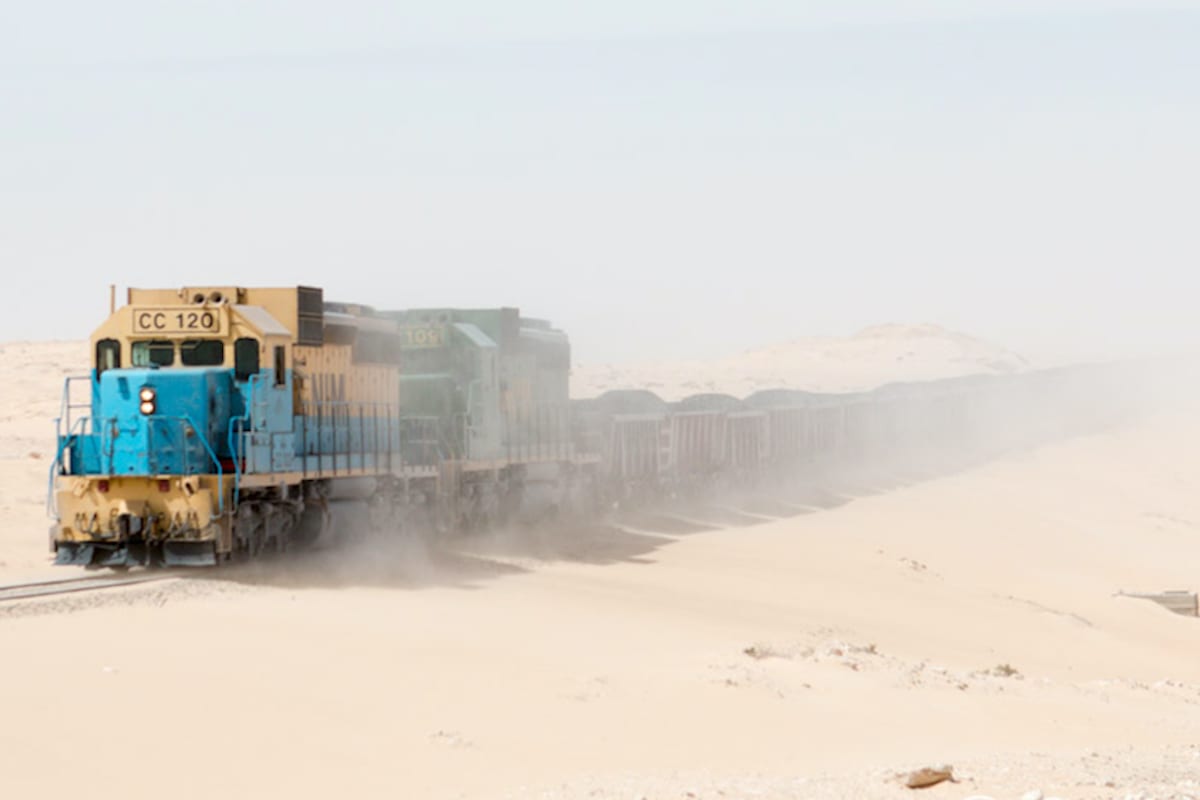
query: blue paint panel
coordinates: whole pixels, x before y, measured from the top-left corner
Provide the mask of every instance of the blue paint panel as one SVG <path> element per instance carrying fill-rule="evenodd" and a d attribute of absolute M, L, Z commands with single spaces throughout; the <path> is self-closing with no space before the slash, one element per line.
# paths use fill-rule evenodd
<path fill-rule="evenodd" d="M 69 454 L 74 471 L 81 470 L 91 473 L 128 475 L 203 474 L 217 471 L 206 446 L 207 441 L 221 457 L 220 447 L 231 403 L 231 374 L 229 370 L 205 368 L 150 369 L 110 369 L 101 375 L 94 393 L 92 435 L 79 438 Z M 154 412 L 148 416 L 140 412 L 140 393 L 145 387 L 154 390 Z"/>
<path fill-rule="evenodd" d="M 273 370 L 263 370 L 260 385 L 261 390 L 258 396 L 262 399 L 256 422 L 256 429 L 265 430 L 275 433 L 290 432 L 292 427 L 293 402 L 292 376 L 290 372 L 286 372 L 280 385 L 275 385 L 275 374 Z"/>
<path fill-rule="evenodd" d="M 234 446 L 240 448 L 244 462 L 240 471 L 245 474 L 257 474 L 293 471 L 298 468 L 291 455 L 295 447 L 291 439 L 292 430 L 293 379 L 290 371 L 284 374 L 282 381 L 277 386 L 274 370 L 263 370 L 248 381 L 237 384 L 238 394 L 245 412 L 233 420 Z"/>
<path fill-rule="evenodd" d="M 102 472 L 102 438 L 99 433 L 78 436 L 73 447 L 68 451 L 69 466 L 68 473 L 73 474 L 96 474 Z"/>

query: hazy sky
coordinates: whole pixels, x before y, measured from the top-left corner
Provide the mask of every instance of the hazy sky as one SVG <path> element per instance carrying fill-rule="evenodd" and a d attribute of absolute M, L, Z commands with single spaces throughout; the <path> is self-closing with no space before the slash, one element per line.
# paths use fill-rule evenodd
<path fill-rule="evenodd" d="M 156 286 L 215 283 L 324 286 L 327 297 L 388 307 L 515 304 L 568 330 L 582 361 L 715 355 L 804 335 L 843 334 L 880 321 L 939 322 L 1037 354 L 1146 351 L 1200 343 L 1200 196 L 1200 5 L 1056 0 L 903 0 L 866 2 L 619 0 L 590 4 L 527 0 L 422 3 L 207 0 L 0 2 L 0 253 L 12 300 L 0 318 L 0 339 L 84 338 L 107 314 L 107 284 Z"/>

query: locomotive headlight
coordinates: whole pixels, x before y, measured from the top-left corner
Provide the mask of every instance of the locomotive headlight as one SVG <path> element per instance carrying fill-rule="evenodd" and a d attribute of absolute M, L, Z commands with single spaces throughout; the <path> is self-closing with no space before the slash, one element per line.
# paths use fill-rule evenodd
<path fill-rule="evenodd" d="M 140 404 L 139 409 L 142 414 L 148 416 L 154 413 L 156 409 L 156 402 L 155 404 L 156 393 L 153 388 L 148 386 L 142 388 L 139 393 Z"/>

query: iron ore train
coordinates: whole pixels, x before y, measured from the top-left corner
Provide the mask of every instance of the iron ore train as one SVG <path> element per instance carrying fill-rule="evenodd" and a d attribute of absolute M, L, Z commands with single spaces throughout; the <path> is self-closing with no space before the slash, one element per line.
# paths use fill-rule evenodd
<path fill-rule="evenodd" d="M 598 509 L 619 503 L 760 481 L 766 476 L 811 472 L 915 449 L 927 452 L 985 438 L 1002 445 L 1085 423 L 1097 411 L 1093 383 L 1077 369 L 894 385 L 861 394 L 815 394 L 784 390 L 762 391 L 743 399 L 707 393 L 669 404 L 647 391 L 619 391 L 576 402 L 569 398 L 570 350 L 566 334 L 513 308 L 377 311 L 365 305 L 326 302 L 319 287 L 129 289 L 127 300 L 91 336 L 91 374 L 66 380 L 50 479 L 51 543 L 57 563 L 92 566 L 209 565 L 314 544 L 350 528 L 394 532 L 418 517 L 440 529 L 466 529 L 568 509 Z"/>

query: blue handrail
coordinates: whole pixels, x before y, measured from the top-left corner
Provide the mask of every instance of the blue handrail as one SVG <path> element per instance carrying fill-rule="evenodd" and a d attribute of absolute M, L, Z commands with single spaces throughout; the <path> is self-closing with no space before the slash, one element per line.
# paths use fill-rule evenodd
<path fill-rule="evenodd" d="M 248 422 L 248 415 L 241 415 L 243 416 L 231 417 L 228 424 L 227 443 L 231 456 L 234 467 L 234 484 L 233 497 L 235 507 L 238 502 L 240 489 L 241 469 L 241 455 L 235 444 L 235 426 L 239 423 Z"/>
<path fill-rule="evenodd" d="M 205 436 L 201 434 L 199 428 L 190 417 L 190 415 L 185 414 L 181 417 L 190 426 L 217 468 L 218 480 L 219 503 L 218 508 L 219 515 L 224 515 L 223 473 L 223 468 L 218 457 Z M 186 446 L 184 450 L 186 455 Z"/>
<path fill-rule="evenodd" d="M 153 430 L 153 423 L 160 421 L 177 421 L 189 427 L 201 444 L 216 468 L 219 495 L 218 514 L 224 514 L 223 466 L 206 436 L 201 433 L 199 427 L 187 413 L 179 415 L 152 415 L 146 418 L 149 432 Z M 188 448 L 185 442 L 181 448 L 183 460 L 183 474 L 190 474 L 188 470 Z M 184 438 L 186 439 L 186 429 L 183 429 Z"/>
<path fill-rule="evenodd" d="M 236 508 L 240 497 L 241 463 L 242 454 L 236 446 L 235 433 L 235 428 L 238 423 L 251 423 L 257 385 L 260 381 L 260 374 L 250 375 L 247 384 L 247 396 L 246 409 L 241 416 L 232 416 L 228 422 L 227 439 L 227 444 L 234 466 L 234 476 L 233 503 Z"/>

